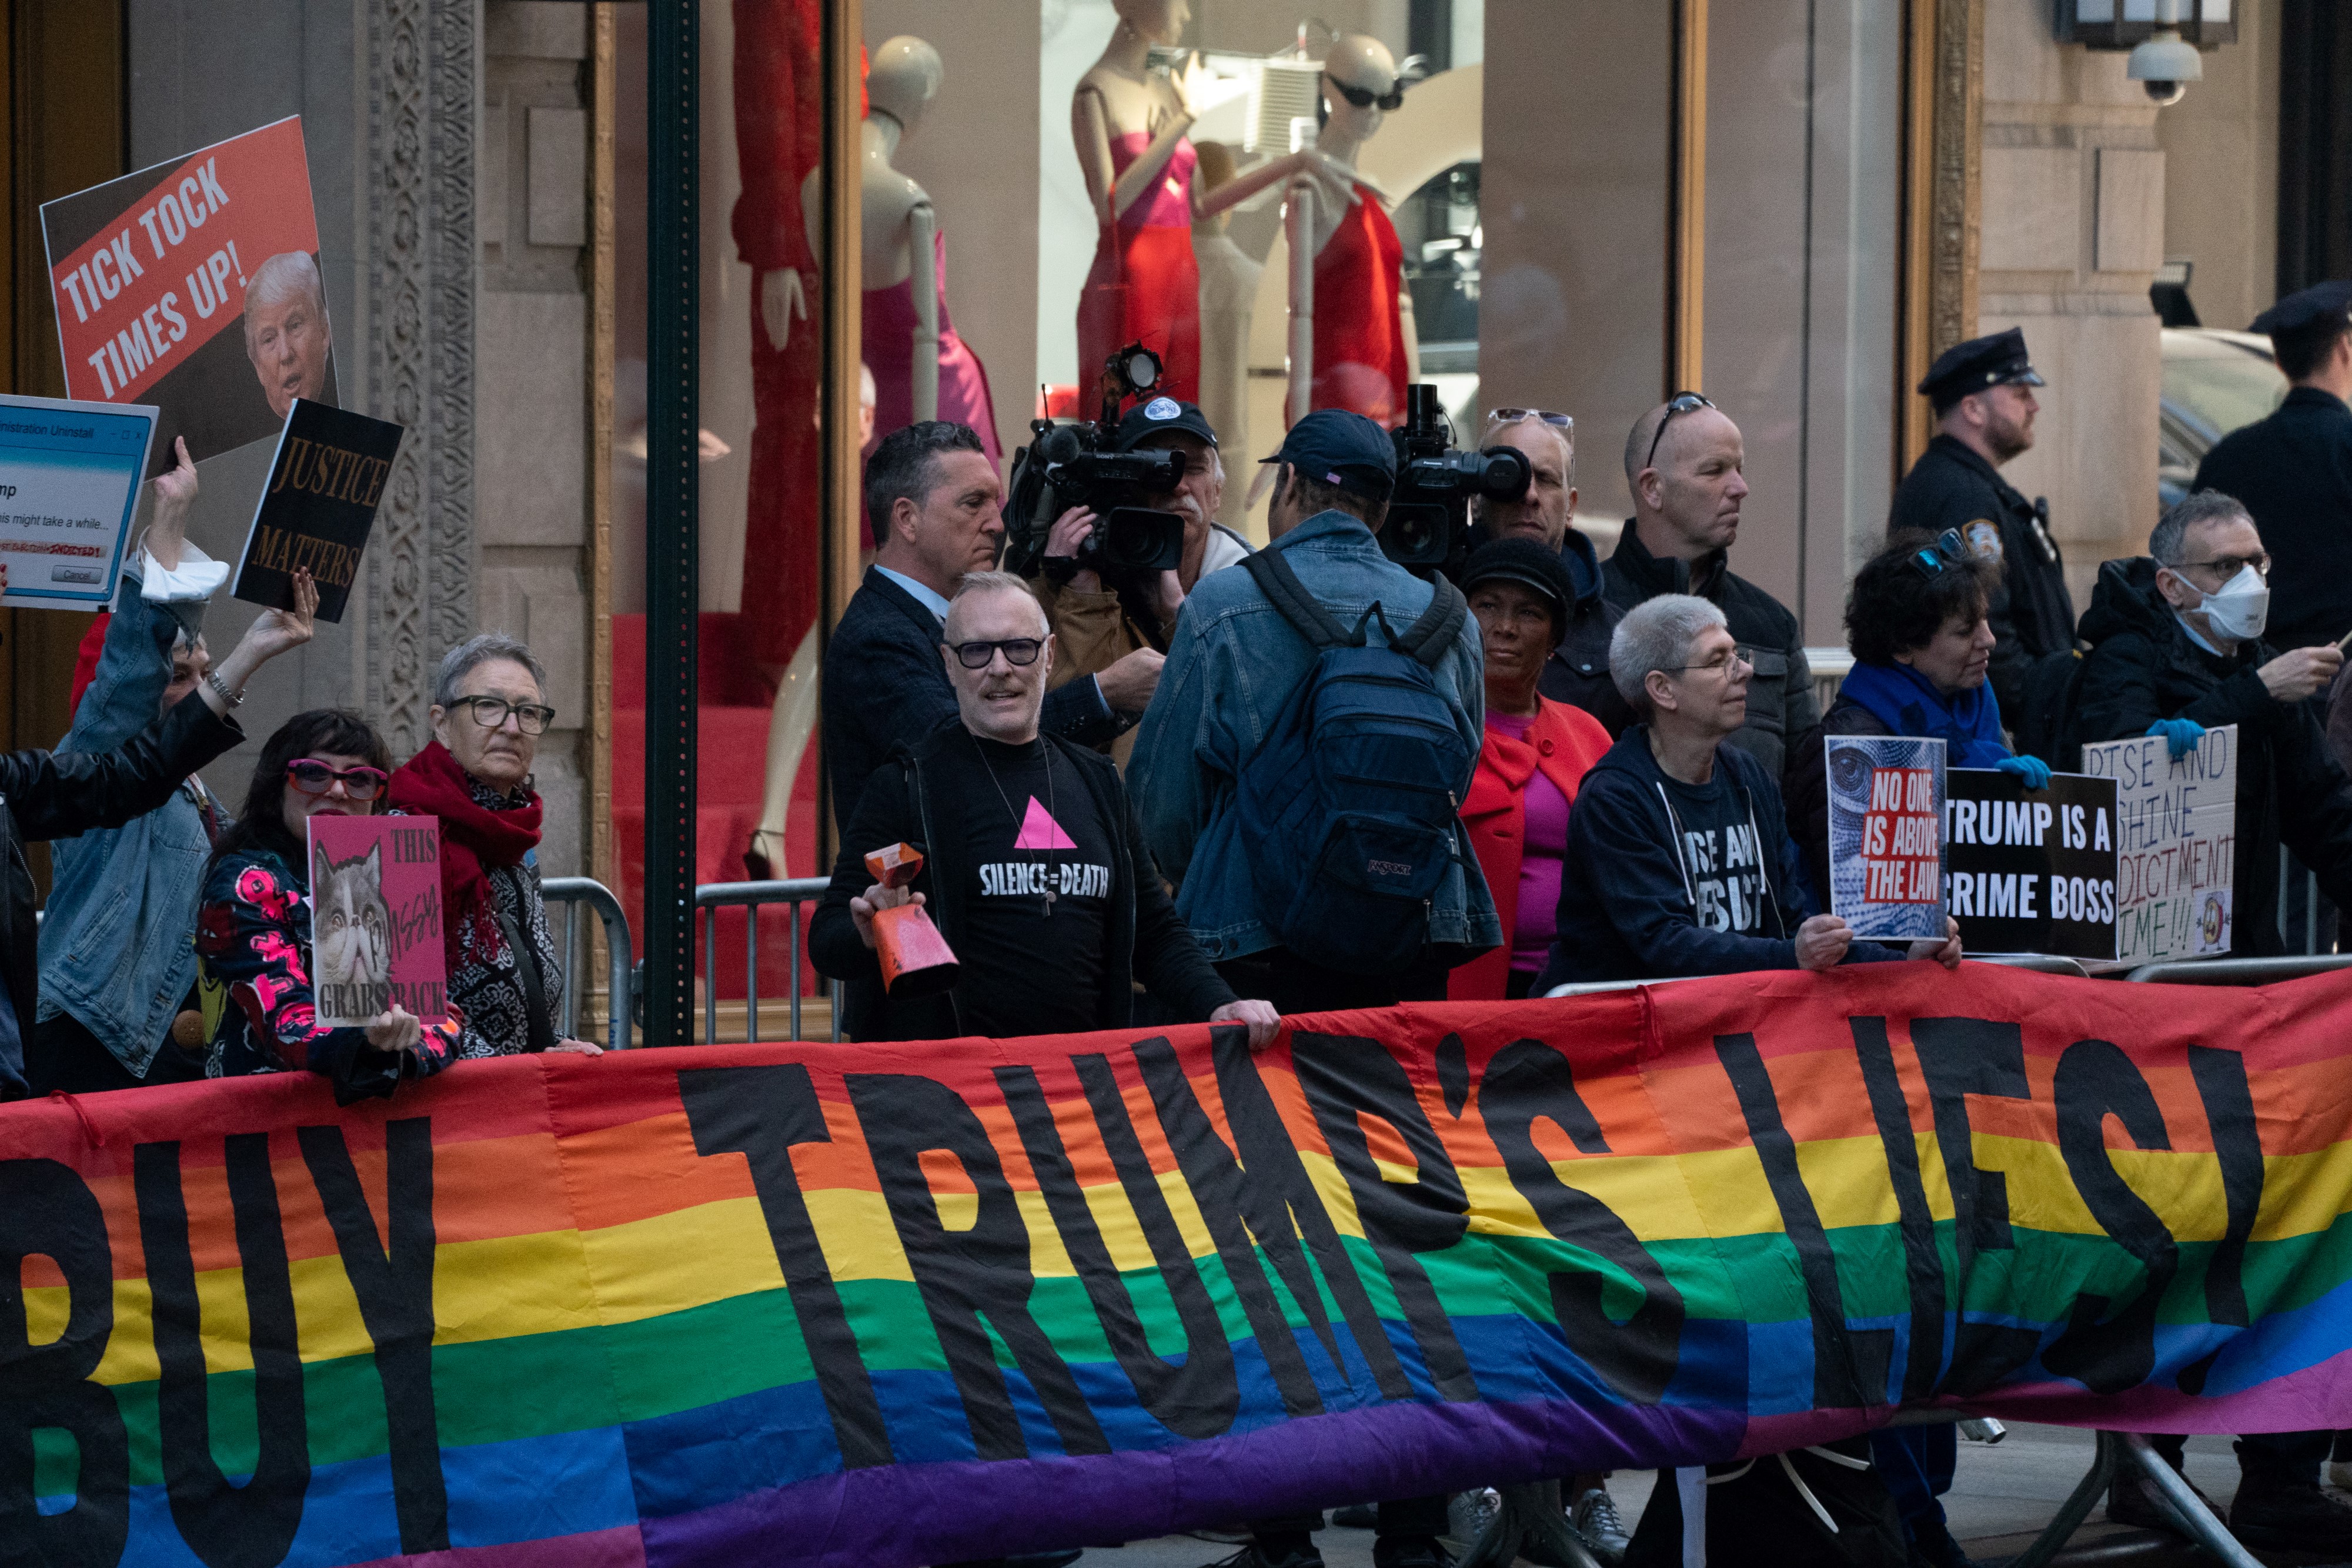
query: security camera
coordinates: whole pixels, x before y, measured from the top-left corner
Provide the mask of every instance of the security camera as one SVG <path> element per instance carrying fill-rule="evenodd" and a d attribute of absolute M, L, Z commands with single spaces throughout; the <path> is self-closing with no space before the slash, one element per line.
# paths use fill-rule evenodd
<path fill-rule="evenodd" d="M 2126 77 L 2141 83 L 2149 99 L 2159 107 L 2171 105 L 2182 98 L 2188 82 L 2202 79 L 2201 61 L 2196 49 L 2181 39 L 2176 27 L 2159 27 L 2156 35 L 2136 47 L 2128 56 Z"/>

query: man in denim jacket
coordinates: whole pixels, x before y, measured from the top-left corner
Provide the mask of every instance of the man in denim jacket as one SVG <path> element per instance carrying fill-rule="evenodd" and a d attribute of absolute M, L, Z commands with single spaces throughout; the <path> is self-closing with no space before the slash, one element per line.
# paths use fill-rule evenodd
<path fill-rule="evenodd" d="M 1447 969 L 1501 942 L 1500 924 L 1482 875 L 1466 852 L 1447 873 L 1432 903 L 1429 945 L 1421 962 L 1402 974 L 1366 977 L 1309 966 L 1286 950 L 1261 917 L 1234 807 L 1234 781 L 1318 656 L 1244 570 L 1202 577 L 1181 613 L 1156 696 L 1144 718 L 1129 776 L 1146 836 L 1162 873 L 1179 884 L 1177 910 L 1238 994 L 1269 998 L 1285 1013 L 1390 1005 L 1401 999 L 1442 999 Z M 1361 415 L 1318 410 L 1295 425 L 1273 461 L 1283 465 L 1267 517 L 1274 543 L 1319 603 L 1344 625 L 1353 626 L 1377 601 L 1390 627 L 1402 632 L 1432 601 L 1432 586 L 1387 559 L 1375 539 L 1395 477 L 1394 450 L 1387 434 Z M 1454 644 L 1432 673 L 1472 754 L 1482 741 L 1484 691 L 1481 648 L 1475 622 L 1466 619 Z"/>
<path fill-rule="evenodd" d="M 37 1022 L 26 1050 L 26 1072 L 33 1093 L 92 1092 L 202 1078 L 202 1036 L 186 1053 L 171 1044 L 172 1026 L 194 984 L 196 966 L 192 942 L 200 876 L 215 833 L 229 825 L 226 814 L 192 774 L 162 807 L 120 826 L 55 842 L 53 883 L 39 937 L 40 990 Z M 96 671 L 59 751 L 100 755 L 120 748 L 195 687 L 210 663 L 198 628 L 205 599 L 226 580 L 228 569 L 184 542 L 184 527 L 197 487 L 194 468 L 184 460 L 155 481 L 155 508 L 142 549 L 131 552 Z"/>

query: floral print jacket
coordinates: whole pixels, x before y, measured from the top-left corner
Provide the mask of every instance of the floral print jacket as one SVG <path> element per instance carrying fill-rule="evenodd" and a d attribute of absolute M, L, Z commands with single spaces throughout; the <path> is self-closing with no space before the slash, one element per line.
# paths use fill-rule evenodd
<path fill-rule="evenodd" d="M 223 856 L 209 868 L 204 882 L 195 937 L 201 991 L 210 1034 L 205 1072 L 212 1077 L 307 1069 L 331 1079 L 339 1105 L 392 1094 L 400 1080 L 436 1073 L 467 1051 L 468 1032 L 460 1020 L 424 1027 L 415 1051 L 391 1057 L 370 1048 L 362 1028 L 323 1026 L 317 1021 L 310 975 L 312 908 L 307 880 L 269 850 L 257 848 Z"/>

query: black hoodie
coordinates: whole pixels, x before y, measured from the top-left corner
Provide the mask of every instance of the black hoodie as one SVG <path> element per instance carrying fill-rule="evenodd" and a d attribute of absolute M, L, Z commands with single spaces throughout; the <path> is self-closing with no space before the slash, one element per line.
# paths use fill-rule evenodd
<path fill-rule="evenodd" d="M 2352 902 L 2352 788 L 2332 758 L 2309 705 L 2273 699 L 2258 672 L 2278 651 L 2263 643 L 2244 643 L 2231 654 L 2212 654 L 2196 644 L 2156 586 L 2157 563 L 2147 557 L 2105 562 L 2079 631 L 2093 646 L 2082 673 L 2074 740 L 2084 745 L 2144 736 L 2157 721 L 2184 716 L 2208 728 L 2239 725 L 2232 956 L 2272 956 L 2284 950 L 2275 922 L 2281 841 L 2316 873 L 2322 891 L 2341 906 Z"/>

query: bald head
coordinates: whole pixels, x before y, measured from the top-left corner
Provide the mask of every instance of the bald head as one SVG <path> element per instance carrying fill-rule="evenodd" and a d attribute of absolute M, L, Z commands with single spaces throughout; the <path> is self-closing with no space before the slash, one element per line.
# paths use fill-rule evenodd
<path fill-rule="evenodd" d="M 1737 423 L 1714 406 L 1700 406 L 1679 413 L 1662 403 L 1638 420 L 1628 440 L 1624 465 L 1635 507 L 1634 526 L 1644 547 L 1656 558 L 1696 561 L 1734 543 L 1748 485 L 1744 478 L 1744 445 Z"/>

